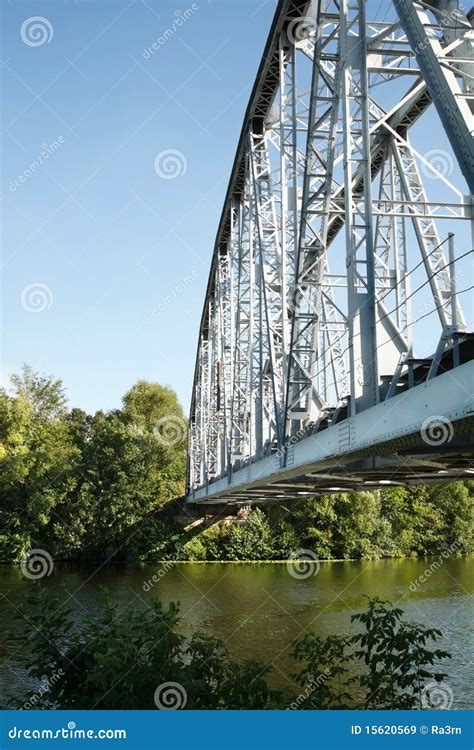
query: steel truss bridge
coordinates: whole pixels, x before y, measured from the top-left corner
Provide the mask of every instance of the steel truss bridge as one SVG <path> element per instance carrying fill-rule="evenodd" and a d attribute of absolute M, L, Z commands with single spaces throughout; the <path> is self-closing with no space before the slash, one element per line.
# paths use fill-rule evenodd
<path fill-rule="evenodd" d="M 474 170 L 474 11 L 467 12 L 454 0 L 372 0 L 280 0 L 247 108 L 216 239 L 199 334 L 190 419 L 187 488 L 187 502 L 212 503 L 299 499 L 303 495 L 465 477 L 473 473 L 473 336 L 468 332 L 462 308 L 473 297 L 465 265 L 472 257 Z M 429 143 L 440 148 L 413 148 L 409 129 Z"/>

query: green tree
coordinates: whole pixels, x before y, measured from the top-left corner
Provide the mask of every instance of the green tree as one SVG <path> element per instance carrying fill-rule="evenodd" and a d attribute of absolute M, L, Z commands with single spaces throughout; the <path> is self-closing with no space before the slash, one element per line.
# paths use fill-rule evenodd
<path fill-rule="evenodd" d="M 440 545 L 451 549 L 452 553 L 471 554 L 474 549 L 474 511 L 473 482 L 463 482 L 459 481 L 440 485 L 433 485 L 428 489 L 429 501 L 437 511 L 442 514 L 443 521 L 440 536 Z"/>
<path fill-rule="evenodd" d="M 136 424 L 143 424 L 148 432 L 156 431 L 159 435 L 168 423 L 176 425 L 176 431 L 173 437 L 176 438 L 176 444 L 182 448 L 186 446 L 186 420 L 176 394 L 171 388 L 155 383 L 140 379 L 123 397 L 123 413 L 131 418 Z"/>
<path fill-rule="evenodd" d="M 389 602 L 374 599 L 369 602 L 367 611 L 351 616 L 352 621 L 359 621 L 364 627 L 364 631 L 352 639 L 357 648 L 355 655 L 364 665 L 367 670 L 358 677 L 359 684 L 366 690 L 362 708 L 370 709 L 409 709 L 422 708 L 422 693 L 424 685 L 432 680 L 442 682 L 447 674 L 432 670 L 436 662 L 450 657 L 449 653 L 441 649 L 429 649 L 428 641 L 436 642 L 442 635 L 440 630 L 409 622 L 403 621 L 403 610 L 392 606 Z"/>
<path fill-rule="evenodd" d="M 0 491 L 2 498 L 0 509 L 0 559 L 16 559 L 31 547 L 49 547 L 50 543 L 49 529 L 52 523 L 63 524 L 56 507 L 73 491 L 77 481 L 75 471 L 79 454 L 71 439 L 65 419 L 65 399 L 60 381 L 38 376 L 29 368 L 24 368 L 22 375 L 14 379 L 14 396 L 9 396 L 4 390 L 0 392 Z"/>
<path fill-rule="evenodd" d="M 33 407 L 36 417 L 50 420 L 64 416 L 67 409 L 67 400 L 64 389 L 63 382 L 59 379 L 54 379 L 53 376 L 42 375 L 34 371 L 30 366 L 25 364 L 20 374 L 13 374 L 10 379 L 14 397 L 25 401 Z"/>

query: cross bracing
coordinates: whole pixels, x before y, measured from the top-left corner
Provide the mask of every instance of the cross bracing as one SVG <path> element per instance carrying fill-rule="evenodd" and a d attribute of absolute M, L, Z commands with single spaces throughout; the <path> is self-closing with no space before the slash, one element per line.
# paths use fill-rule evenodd
<path fill-rule="evenodd" d="M 468 257 L 473 220 L 474 148 L 474 69 L 472 15 L 452 0 L 389 0 L 381 4 L 356 0 L 280 0 L 248 105 L 216 239 L 199 335 L 190 419 L 187 498 L 204 499 L 224 495 L 237 501 L 257 495 L 271 497 L 294 492 L 280 484 L 292 474 L 301 482 L 298 464 L 312 459 L 310 444 L 337 433 L 338 467 L 356 462 L 363 445 L 359 425 L 370 425 L 371 416 L 394 408 L 407 391 L 423 385 L 431 414 L 438 413 L 428 398 L 439 378 L 456 376 L 462 409 L 453 402 L 448 422 L 466 418 L 464 386 L 472 361 L 472 341 L 461 306 L 470 290 L 457 277 L 461 262 Z M 439 131 L 441 148 L 424 151 L 413 146 L 411 134 L 425 119 Z M 390 444 L 396 436 L 379 431 L 368 461 L 382 471 L 377 445 Z M 406 458 L 398 480 L 407 482 L 414 473 L 412 458 Z M 468 440 L 462 438 L 456 461 L 466 461 Z M 426 352 L 425 318 L 430 318 L 431 352 Z M 305 487 L 324 486 L 321 478 L 302 482 Z M 399 452 L 383 459 L 392 469 Z M 405 435 L 415 431 L 407 413 Z"/>

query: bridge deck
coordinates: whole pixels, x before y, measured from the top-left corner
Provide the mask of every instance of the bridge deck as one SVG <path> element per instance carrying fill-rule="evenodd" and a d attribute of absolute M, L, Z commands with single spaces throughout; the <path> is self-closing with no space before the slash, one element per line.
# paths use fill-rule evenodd
<path fill-rule="evenodd" d="M 383 16 L 363 0 L 279 0 L 244 119 L 215 242 L 200 326 L 190 413 L 186 500 L 190 503 L 243 503 L 297 498 L 311 494 L 466 477 L 472 472 L 474 341 L 460 303 L 473 289 L 465 279 L 474 220 L 472 196 L 466 194 L 474 184 L 472 15 L 444 0 L 429 5 L 408 0 L 389 0 Z M 442 135 L 438 148 L 425 152 L 423 139 L 415 149 L 408 135 L 431 108 L 430 132 Z M 448 166 L 458 162 L 459 172 L 437 165 L 436 154 L 445 154 Z M 455 23 L 444 22 L 451 13 Z"/>
<path fill-rule="evenodd" d="M 426 382 L 320 432 L 287 445 L 288 457 L 286 469 L 281 470 L 279 456 L 274 454 L 240 469 L 197 490 L 188 496 L 188 502 L 227 502 L 247 503 L 251 501 L 301 499 L 302 495 L 366 489 L 387 485 L 408 484 L 474 477 L 473 453 L 474 443 L 474 362 L 471 361 Z"/>

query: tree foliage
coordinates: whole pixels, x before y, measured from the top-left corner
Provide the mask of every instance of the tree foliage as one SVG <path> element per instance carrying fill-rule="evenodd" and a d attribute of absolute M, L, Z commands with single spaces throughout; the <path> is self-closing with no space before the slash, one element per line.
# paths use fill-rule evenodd
<path fill-rule="evenodd" d="M 169 501 L 184 494 L 187 424 L 175 393 L 168 387 L 140 380 L 124 395 L 122 409 L 90 415 L 78 408 L 69 409 L 61 380 L 36 373 L 26 365 L 21 373 L 12 377 L 11 393 L 0 389 L 0 561 L 18 560 L 31 548 L 44 548 L 56 559 L 91 559 L 147 560 L 175 557 L 178 544 L 182 560 L 283 560 L 298 549 L 307 549 L 322 558 L 375 558 L 441 554 L 448 548 L 452 553 L 463 554 L 473 552 L 473 483 L 459 481 L 437 486 L 397 487 L 305 498 L 289 507 L 256 507 L 245 521 L 200 526 L 184 533 L 175 520 L 181 508 Z"/>
<path fill-rule="evenodd" d="M 254 509 L 247 521 L 230 525 L 218 523 L 204 531 L 197 531 L 184 545 L 182 552 L 185 558 L 191 560 L 286 560 L 291 553 L 301 549 L 309 550 L 322 559 L 366 559 L 447 554 L 470 554 L 473 550 L 473 483 L 460 481 L 434 487 L 390 488 L 368 492 L 341 493 L 320 497 L 311 497 L 286 510 L 265 507 Z"/>
<path fill-rule="evenodd" d="M 60 381 L 38 375 L 26 366 L 21 375 L 12 377 L 13 393 L 0 390 L 0 560 L 19 559 L 28 549 L 41 547 L 57 558 L 85 557 L 95 559 L 125 554 L 129 529 L 166 501 L 183 493 L 185 461 L 184 443 L 186 430 L 182 410 L 173 391 L 157 384 L 141 381 L 125 395 L 123 409 L 105 413 L 100 411 L 91 416 L 79 409 L 67 410 L 65 393 Z M 178 441 L 164 442 L 152 427 L 160 417 L 177 420 L 184 426 L 182 438 Z"/>

